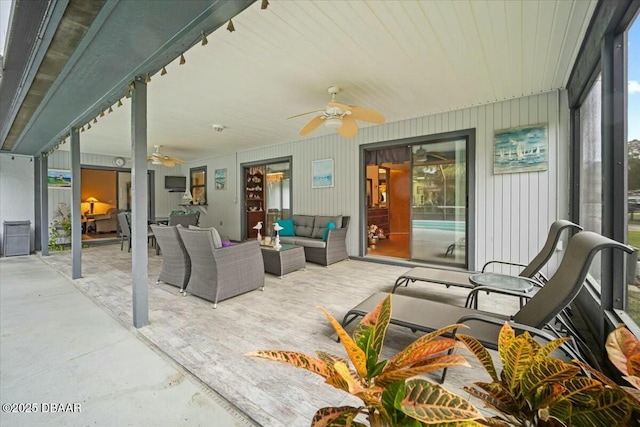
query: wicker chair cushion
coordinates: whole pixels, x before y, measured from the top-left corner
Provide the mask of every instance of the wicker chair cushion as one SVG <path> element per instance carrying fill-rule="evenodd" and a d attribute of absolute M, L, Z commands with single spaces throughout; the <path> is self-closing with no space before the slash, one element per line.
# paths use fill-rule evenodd
<path fill-rule="evenodd" d="M 307 237 L 312 237 L 314 222 L 315 217 L 310 215 L 293 215 L 293 218 L 295 233 L 296 236 Z"/>
<path fill-rule="evenodd" d="M 314 238 L 325 239 L 325 231 L 329 223 L 334 222 L 334 228 L 341 228 L 342 222 L 342 216 L 340 215 L 338 216 L 316 216 L 311 237 Z"/>
<path fill-rule="evenodd" d="M 194 230 L 210 231 L 212 233 L 213 241 L 214 248 L 218 249 L 222 247 L 223 247 L 222 239 L 221 238 L 219 233 L 214 227 L 206 228 L 199 227 L 191 225 L 189 225 L 189 229 Z"/>

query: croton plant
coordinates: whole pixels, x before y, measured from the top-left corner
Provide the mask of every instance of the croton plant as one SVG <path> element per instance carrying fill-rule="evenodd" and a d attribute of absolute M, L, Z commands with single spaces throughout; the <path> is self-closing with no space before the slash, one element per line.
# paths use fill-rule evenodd
<path fill-rule="evenodd" d="M 380 360 L 385 334 L 391 318 L 390 295 L 362 319 L 350 336 L 326 310 L 320 308 L 334 328 L 344 347 L 353 367 L 343 358 L 319 350 L 316 357 L 293 351 L 264 350 L 246 353 L 250 356 L 286 363 L 322 376 L 327 384 L 354 395 L 363 402 L 361 406 L 324 407 L 318 410 L 312 419 L 311 427 L 338 426 L 366 426 L 365 419 L 371 427 L 472 426 L 630 426 L 633 411 L 639 407 L 632 391 L 624 389 L 598 371 L 581 362 L 566 362 L 551 357 L 552 352 L 560 348 L 567 339 L 558 339 L 541 346 L 526 332 L 517 336 L 507 322 L 500 331 L 498 352 L 502 363 L 502 373 L 498 374 L 488 351 L 473 337 L 457 333 L 459 341 L 445 336 L 464 325 L 452 325 L 422 336 L 388 360 Z M 484 403 L 497 414 L 486 418 L 468 401 L 436 384 L 415 376 L 454 366 L 470 366 L 461 355 L 451 354 L 450 350 L 464 345 L 477 357 L 493 381 L 489 383 L 477 382 L 464 389 Z M 623 332 L 617 331 L 615 342 L 606 344 L 613 361 L 639 392 L 640 344 Z"/>

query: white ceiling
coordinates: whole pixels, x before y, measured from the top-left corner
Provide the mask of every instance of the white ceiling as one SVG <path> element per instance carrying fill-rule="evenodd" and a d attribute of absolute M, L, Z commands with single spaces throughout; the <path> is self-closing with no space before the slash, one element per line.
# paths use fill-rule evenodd
<path fill-rule="evenodd" d="M 260 10 L 260 0 L 233 19 L 236 31 L 230 34 L 224 27 L 208 36 L 208 46 L 197 45 L 185 53 L 187 64 L 179 65 L 177 60 L 167 66 L 168 75 L 153 75 L 148 92 L 149 154 L 155 144 L 163 145 L 163 152 L 188 160 L 215 156 L 302 139 L 297 132 L 313 115 L 287 120 L 289 116 L 322 108 L 330 98 L 326 89 L 333 84 L 344 89 L 337 97 L 338 102 L 375 109 L 383 113 L 389 122 L 544 92 L 565 86 L 596 1 L 572 0 L 366 1 L 290 1 L 270 0 L 269 9 Z M 130 112 L 128 99 L 124 105 L 92 125 L 92 129 L 81 134 L 82 152 L 130 156 Z M 321 127 L 306 137 L 311 138 L 334 131 Z M 225 125 L 224 132 L 214 132 L 213 123 Z"/>

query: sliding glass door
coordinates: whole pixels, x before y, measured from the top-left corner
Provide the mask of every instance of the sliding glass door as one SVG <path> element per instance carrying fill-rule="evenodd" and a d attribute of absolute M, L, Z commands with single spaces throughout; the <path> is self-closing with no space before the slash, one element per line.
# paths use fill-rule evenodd
<path fill-rule="evenodd" d="M 463 139 L 452 140 L 412 146 L 412 207 L 411 230 L 411 258 L 417 260 L 467 266 L 467 246 L 466 235 L 468 227 L 467 192 L 467 141 Z"/>

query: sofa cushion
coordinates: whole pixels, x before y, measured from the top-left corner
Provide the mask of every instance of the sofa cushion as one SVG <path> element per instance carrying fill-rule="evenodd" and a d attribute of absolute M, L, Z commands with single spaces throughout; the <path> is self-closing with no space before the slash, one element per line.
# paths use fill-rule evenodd
<path fill-rule="evenodd" d="M 312 235 L 314 224 L 314 216 L 306 215 L 293 215 L 294 229 L 296 236 L 308 237 L 312 237 Z"/>
<path fill-rule="evenodd" d="M 294 225 L 294 221 L 291 219 L 282 219 L 274 221 L 279 224 L 283 229 L 279 231 L 279 235 L 282 236 L 295 236 Z"/>
<path fill-rule="evenodd" d="M 283 243 L 292 244 L 297 246 L 319 248 L 326 248 L 326 243 L 320 239 L 315 239 L 307 237 L 293 236 L 295 237 L 285 237 L 280 239 L 280 242 Z"/>
<path fill-rule="evenodd" d="M 338 216 L 316 216 L 315 219 L 312 233 L 310 237 L 314 238 L 323 239 L 327 225 L 331 222 L 333 222 L 336 228 L 341 228 L 342 220 L 342 216 L 340 215 Z"/>
<path fill-rule="evenodd" d="M 207 228 L 203 228 L 191 225 L 189 225 L 188 229 L 193 230 L 198 230 L 207 231 L 211 232 L 212 235 L 214 248 L 218 249 L 223 247 L 222 240 L 219 233 L 218 232 L 214 227 Z"/>

